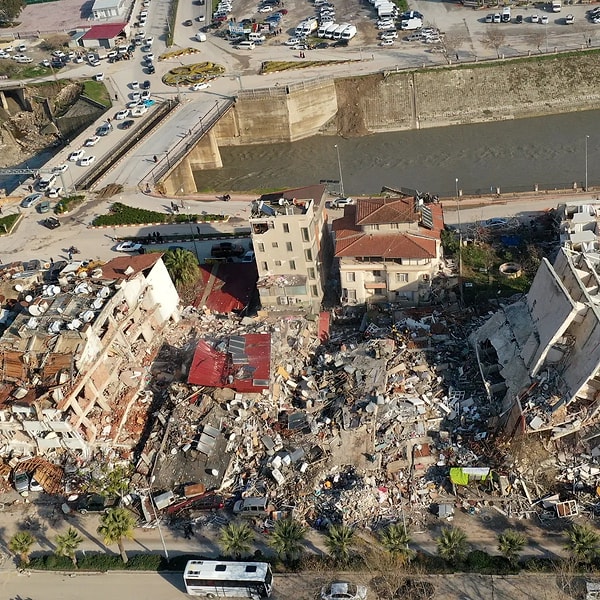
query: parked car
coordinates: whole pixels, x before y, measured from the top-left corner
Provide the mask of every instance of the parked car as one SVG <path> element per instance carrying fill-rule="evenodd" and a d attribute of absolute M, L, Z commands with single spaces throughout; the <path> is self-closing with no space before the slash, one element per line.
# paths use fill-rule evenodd
<path fill-rule="evenodd" d="M 60 185 L 56 187 L 50 188 L 47 193 L 48 197 L 51 198 L 59 198 L 63 193 L 63 189 Z M 41 209 L 40 210 L 40 212 L 44 212 Z"/>
<path fill-rule="evenodd" d="M 127 109 L 126 109 L 118 111 L 115 115 L 115 120 L 124 120 L 129 114 L 129 110 Z"/>
<path fill-rule="evenodd" d="M 570 24 L 574 24 L 575 18 L 573 14 L 568 14 L 565 18 L 565 24 L 570 25 Z"/>
<path fill-rule="evenodd" d="M 43 200 L 45 201 L 40 202 L 37 207 L 37 211 L 41 214 L 49 212 L 50 208 L 50 202 L 47 200 Z"/>
<path fill-rule="evenodd" d="M 504 218 L 497 217 L 495 218 L 491 218 L 486 220 L 481 223 L 482 226 L 488 228 L 502 228 L 508 226 L 508 219 Z"/>
<path fill-rule="evenodd" d="M 29 492 L 29 485 L 30 481 L 29 477 L 27 473 L 23 471 L 16 471 L 13 476 L 13 483 L 15 488 L 18 493 Z"/>
<path fill-rule="evenodd" d="M 142 89 L 145 90 L 146 90 L 150 89 L 151 85 L 151 83 L 149 80 L 145 80 L 142 84 Z"/>
<path fill-rule="evenodd" d="M 216 258 L 229 257 L 240 257 L 244 255 L 245 249 L 241 245 L 230 242 L 222 242 L 212 246 L 211 249 L 211 256 Z"/>
<path fill-rule="evenodd" d="M 44 489 L 40 483 L 36 480 L 34 476 L 32 476 L 29 485 L 29 491 L 34 492 L 42 492 L 45 490 Z"/>
<path fill-rule="evenodd" d="M 250 250 L 243 255 L 241 262 L 244 263 L 250 263 L 254 262 L 255 258 L 255 254 L 254 251 Z"/>
<path fill-rule="evenodd" d="M 336 208 L 342 208 L 346 206 L 355 204 L 355 202 L 353 198 L 347 197 L 345 198 L 339 198 L 334 200 L 331 204 Z"/>
<path fill-rule="evenodd" d="M 540 20 L 540 23 L 545 25 L 549 23 L 549 18 L 547 15 L 543 15 Z"/>
<path fill-rule="evenodd" d="M 530 18 L 531 23 L 538 23 L 539 21 L 539 16 L 536 14 L 532 14 Z"/>
<path fill-rule="evenodd" d="M 43 196 L 43 194 L 38 192 L 27 196 L 21 201 L 20 206 L 23 208 L 29 208 L 35 205 Z"/>
<path fill-rule="evenodd" d="M 84 494 L 86 495 L 79 496 L 73 501 L 67 504 L 71 510 L 75 510 L 83 514 L 94 512 L 98 513 L 105 512 L 112 508 L 118 507 L 118 499 L 106 498 L 108 497 L 98 494 Z"/>
<path fill-rule="evenodd" d="M 105 136 L 109 134 L 112 128 L 112 126 L 108 123 L 104 123 L 104 124 L 100 126 L 97 130 L 97 135 L 101 136 Z"/>
<path fill-rule="evenodd" d="M 191 90 L 193 91 L 197 91 L 207 89 L 212 86 L 210 85 L 212 84 L 205 82 L 199 82 L 191 86 Z"/>
<path fill-rule="evenodd" d="M 100 137 L 96 135 L 95 135 L 85 140 L 84 146 L 90 147 L 96 145 L 100 139 Z"/>
<path fill-rule="evenodd" d="M 63 163 L 63 164 L 55 166 L 52 170 L 53 173 L 63 173 L 67 171 L 69 167 L 68 163 Z"/>
<path fill-rule="evenodd" d="M 139 251 L 143 248 L 143 244 L 128 241 L 120 243 L 116 248 L 116 251 L 125 252 L 134 252 Z"/>
<path fill-rule="evenodd" d="M 91 156 L 84 157 L 79 161 L 79 165 L 83 167 L 86 167 L 92 165 L 95 160 L 95 156 L 93 155 L 89 155 Z"/>
<path fill-rule="evenodd" d="M 517 15 L 515 19 L 515 23 L 518 24 L 522 24 L 523 22 L 523 15 Z"/>
<path fill-rule="evenodd" d="M 50 216 L 43 220 L 42 224 L 49 229 L 55 229 L 59 227 L 60 226 L 60 222 L 58 218 L 53 216 Z"/>
<path fill-rule="evenodd" d="M 72 162 L 76 162 L 78 161 L 84 156 L 85 152 L 83 149 L 78 149 L 78 150 L 71 152 L 68 157 L 68 160 Z"/>
<path fill-rule="evenodd" d="M 104 79 L 104 74 L 102 73 L 99 73 L 95 74 L 94 77 L 93 77 L 95 81 L 103 81 Z"/>
<path fill-rule="evenodd" d="M 321 600 L 366 600 L 367 594 L 367 590 L 366 586 L 358 585 L 348 582 L 336 581 L 322 587 L 321 592 Z"/>
<path fill-rule="evenodd" d="M 122 129 L 128 129 L 132 127 L 134 125 L 135 121 L 131 119 L 129 119 L 124 121 L 118 126 Z"/>

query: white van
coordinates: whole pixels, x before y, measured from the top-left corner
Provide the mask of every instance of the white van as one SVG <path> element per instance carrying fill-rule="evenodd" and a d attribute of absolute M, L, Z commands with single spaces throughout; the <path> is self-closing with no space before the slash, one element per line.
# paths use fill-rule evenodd
<path fill-rule="evenodd" d="M 562 5 L 561 0 L 553 0 L 552 3 L 552 12 L 556 13 L 561 12 Z"/>
<path fill-rule="evenodd" d="M 56 174 L 46 174 L 39 180 L 38 185 L 38 189 L 41 190 L 45 190 L 52 186 L 56 180 Z"/>
<path fill-rule="evenodd" d="M 501 22 L 505 23 L 509 23 L 511 20 L 511 10 L 509 6 L 503 8 L 503 11 L 501 17 Z"/>
<path fill-rule="evenodd" d="M 196 41 L 201 42 L 206 42 L 207 38 L 206 34 L 202 32 L 198 32 L 195 36 Z"/>
<path fill-rule="evenodd" d="M 249 40 L 259 44 L 265 41 L 266 41 L 266 36 L 260 33 L 250 33 L 249 36 Z"/>
<path fill-rule="evenodd" d="M 333 37 L 334 32 L 336 31 L 339 26 L 339 24 L 333 23 L 327 27 L 324 34 L 324 38 L 327 39 L 332 39 Z"/>
<path fill-rule="evenodd" d="M 246 518 L 264 518 L 269 516 L 273 509 L 269 505 L 269 500 L 265 497 L 261 498 L 255 497 L 257 498 L 248 498 L 237 501 L 234 505 L 233 510 L 234 514 Z"/>
<path fill-rule="evenodd" d="M 252 41 L 241 41 L 237 46 L 238 49 L 245 50 L 254 50 L 256 46 L 254 42 Z"/>
<path fill-rule="evenodd" d="M 342 35 L 345 30 L 351 25 L 347 23 L 341 23 L 334 32 L 333 34 L 333 38 L 334 40 L 338 40 L 342 39 Z"/>
<path fill-rule="evenodd" d="M 350 25 L 344 30 L 342 34 L 341 39 L 346 40 L 350 40 L 354 37 L 355 37 L 357 33 L 357 29 L 355 25 Z"/>

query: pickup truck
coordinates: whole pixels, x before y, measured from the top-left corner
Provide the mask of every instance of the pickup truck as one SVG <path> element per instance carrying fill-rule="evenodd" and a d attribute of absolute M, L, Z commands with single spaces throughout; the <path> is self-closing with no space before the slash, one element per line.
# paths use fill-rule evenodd
<path fill-rule="evenodd" d="M 245 253 L 245 249 L 241 245 L 230 242 L 222 242 L 212 246 L 211 249 L 211 256 L 215 258 L 242 257 Z"/>
<path fill-rule="evenodd" d="M 102 513 L 118 506 L 119 502 L 119 498 L 108 498 L 99 494 L 85 494 L 67 502 L 67 505 L 71 511 L 78 511 L 79 513 L 84 515 L 91 512 Z"/>

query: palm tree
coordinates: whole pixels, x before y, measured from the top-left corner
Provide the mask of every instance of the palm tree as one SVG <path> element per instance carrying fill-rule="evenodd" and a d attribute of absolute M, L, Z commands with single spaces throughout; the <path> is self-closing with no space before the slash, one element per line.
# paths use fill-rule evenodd
<path fill-rule="evenodd" d="M 110 544 L 117 543 L 121 557 L 124 563 L 127 563 L 128 559 L 123 543 L 123 539 L 133 539 L 133 532 L 136 522 L 134 515 L 128 510 L 124 508 L 115 508 L 110 510 L 99 519 L 101 523 L 97 529 L 98 534 L 102 536 L 106 544 Z"/>
<path fill-rule="evenodd" d="M 199 274 L 198 260 L 194 254 L 186 249 L 176 248 L 165 252 L 163 259 L 164 263 L 171 278 L 176 287 L 186 286 L 195 283 L 198 278 Z"/>
<path fill-rule="evenodd" d="M 32 547 L 35 542 L 33 535 L 27 531 L 21 531 L 14 534 L 10 539 L 8 545 L 9 550 L 19 557 L 19 561 L 21 565 L 27 565 L 29 562 L 29 555 Z"/>
<path fill-rule="evenodd" d="M 454 527 L 445 527 L 441 529 L 441 534 L 437 541 L 438 554 L 450 563 L 455 564 L 464 559 L 467 549 L 467 540 L 466 535 L 462 529 Z"/>
<path fill-rule="evenodd" d="M 498 548 L 501 553 L 509 562 L 512 566 L 516 563 L 527 541 L 525 536 L 521 533 L 513 529 L 508 529 L 498 536 Z"/>
<path fill-rule="evenodd" d="M 234 556 L 236 559 L 240 559 L 243 555 L 249 554 L 254 540 L 254 533 L 247 523 L 229 523 L 221 529 L 219 540 L 219 544 L 224 552 L 228 555 Z"/>
<path fill-rule="evenodd" d="M 79 546 L 83 541 L 83 539 L 73 527 L 69 527 L 65 534 L 58 534 L 55 539 L 56 543 L 56 548 L 55 553 L 59 556 L 68 556 L 72 561 L 74 566 L 77 566 L 76 552 Z"/>
<path fill-rule="evenodd" d="M 275 527 L 270 537 L 270 544 L 275 550 L 279 556 L 283 558 L 284 562 L 290 563 L 298 559 L 302 551 L 302 544 L 305 538 L 306 529 L 299 523 L 290 518 L 276 522 Z"/>
<path fill-rule="evenodd" d="M 566 547 L 577 561 L 585 563 L 591 562 L 599 553 L 600 535 L 586 524 L 574 524 L 567 533 L 568 541 Z"/>
<path fill-rule="evenodd" d="M 408 547 L 412 539 L 402 524 L 391 524 L 380 532 L 380 541 L 383 546 L 394 559 L 399 559 L 402 563 L 409 561 L 414 553 Z"/>
<path fill-rule="evenodd" d="M 329 527 L 326 536 L 325 543 L 329 553 L 335 561 L 341 564 L 345 564 L 349 561 L 351 552 L 353 545 L 354 529 L 345 525 L 333 525 Z"/>

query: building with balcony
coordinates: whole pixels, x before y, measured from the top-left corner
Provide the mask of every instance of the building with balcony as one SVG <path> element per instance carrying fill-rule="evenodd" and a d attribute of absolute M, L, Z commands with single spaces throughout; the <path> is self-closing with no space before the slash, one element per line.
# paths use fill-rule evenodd
<path fill-rule="evenodd" d="M 335 256 L 339 261 L 340 282 L 342 291 L 342 303 L 355 304 L 390 302 L 415 305 L 429 300 L 432 278 L 438 273 L 442 257 L 441 234 L 443 227 L 443 212 L 440 204 L 418 205 L 413 198 L 378 198 L 358 199 L 356 205 L 346 206 L 343 217 L 332 222 L 335 239 Z"/>
<path fill-rule="evenodd" d="M 297 307 L 319 312 L 332 255 L 331 238 L 328 231 L 324 197 L 326 189 L 324 185 L 314 185 L 261 196 L 253 205 L 250 221 L 252 242 L 259 276 L 257 284 L 261 303 L 264 308 Z"/>

